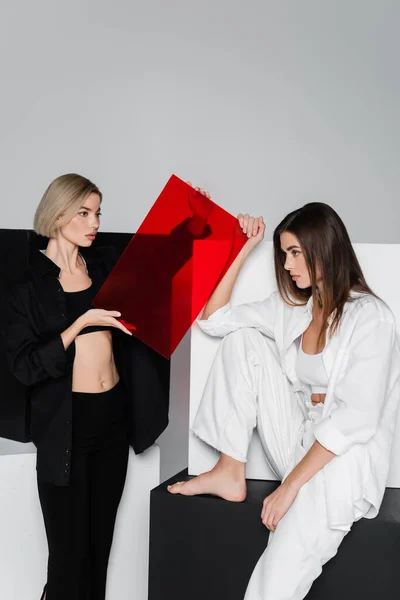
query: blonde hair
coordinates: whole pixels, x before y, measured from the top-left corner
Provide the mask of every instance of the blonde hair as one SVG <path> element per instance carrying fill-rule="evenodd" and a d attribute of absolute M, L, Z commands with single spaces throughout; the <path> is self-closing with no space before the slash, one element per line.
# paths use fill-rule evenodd
<path fill-rule="evenodd" d="M 51 182 L 44 194 L 36 210 L 34 218 L 34 229 L 36 233 L 49 238 L 55 237 L 57 230 L 68 222 L 78 211 L 90 194 L 94 193 L 99 195 L 101 203 L 102 199 L 102 194 L 96 185 L 86 178 L 77 174 L 66 174 L 58 177 Z"/>

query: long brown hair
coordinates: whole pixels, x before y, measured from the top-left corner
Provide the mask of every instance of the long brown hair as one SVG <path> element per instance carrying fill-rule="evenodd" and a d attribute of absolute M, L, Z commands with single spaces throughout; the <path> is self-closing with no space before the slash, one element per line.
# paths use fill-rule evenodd
<path fill-rule="evenodd" d="M 328 326 L 328 320 L 332 312 L 331 335 L 336 331 L 339 325 L 345 303 L 350 299 L 350 291 L 354 290 L 376 296 L 368 286 L 353 248 L 346 228 L 340 217 L 329 205 L 317 202 L 309 203 L 287 215 L 276 228 L 273 235 L 275 272 L 279 292 L 283 300 L 292 306 L 306 304 L 309 298 L 313 295 L 313 302 L 321 302 L 316 283 L 316 269 L 318 265 L 323 283 L 323 321 L 324 325 L 320 334 L 319 342 Z M 289 232 L 296 236 L 304 254 L 311 281 L 311 287 L 301 290 L 292 279 L 288 271 L 284 268 L 285 260 L 285 254 L 282 250 L 280 236 L 283 232 Z"/>

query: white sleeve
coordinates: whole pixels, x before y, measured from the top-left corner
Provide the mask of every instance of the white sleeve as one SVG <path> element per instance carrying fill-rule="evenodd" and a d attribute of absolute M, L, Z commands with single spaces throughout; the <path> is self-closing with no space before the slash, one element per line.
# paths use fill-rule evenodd
<path fill-rule="evenodd" d="M 360 311 L 350 344 L 348 361 L 343 375 L 337 383 L 334 392 L 338 405 L 330 414 L 316 425 L 313 433 L 320 444 L 337 455 L 344 453 L 354 444 L 368 442 L 375 432 L 380 420 L 386 397 L 394 360 L 399 360 L 396 350 L 397 338 L 395 321 L 390 312 L 378 307 L 374 302 L 364 306 Z"/>
<path fill-rule="evenodd" d="M 276 320 L 277 304 L 279 300 L 278 292 L 274 292 L 264 300 L 247 303 L 232 307 L 229 303 L 217 310 L 207 320 L 197 319 L 199 326 L 205 333 L 212 336 L 222 337 L 236 330 L 247 327 L 256 328 L 268 337 L 274 338 L 274 325 Z"/>

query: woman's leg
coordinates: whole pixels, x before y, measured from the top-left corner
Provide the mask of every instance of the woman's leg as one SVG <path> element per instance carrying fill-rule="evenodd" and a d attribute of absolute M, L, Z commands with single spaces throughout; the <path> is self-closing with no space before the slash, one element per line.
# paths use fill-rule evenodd
<path fill-rule="evenodd" d="M 91 600 L 104 600 L 106 591 L 107 568 L 112 544 L 115 522 L 118 508 L 125 484 L 127 470 L 129 450 L 126 408 L 126 391 L 121 383 L 106 394 L 102 394 L 98 401 L 102 403 L 101 412 L 104 416 L 106 427 L 102 436 L 98 438 L 96 445 L 90 459 L 89 485 L 90 489 L 90 578 Z"/>
<path fill-rule="evenodd" d="M 87 481 L 88 467 L 86 457 L 76 457 L 71 466 L 71 481 L 68 487 L 55 486 L 45 482 L 38 481 L 39 496 L 43 514 L 47 537 L 49 552 L 46 600 L 75 600 L 86 599 L 89 570 L 89 551 L 88 544 L 89 538 L 88 519 L 89 497 Z"/>
<path fill-rule="evenodd" d="M 65 488 L 38 481 L 39 495 L 44 518 L 49 548 L 48 581 L 46 600 L 103 600 L 108 560 L 117 509 L 124 485 L 126 473 L 128 452 L 128 440 L 125 398 L 122 383 L 104 393 L 91 393 L 73 392 L 73 434 L 70 484 Z"/>
<path fill-rule="evenodd" d="M 327 520 L 323 471 L 317 474 L 302 487 L 295 501 L 289 510 L 279 523 L 274 533 L 270 533 L 268 546 L 260 558 L 252 574 L 244 600 L 303 600 L 307 594 L 313 582 L 321 573 L 323 565 L 334 556 L 347 531 L 329 528 Z"/>
<path fill-rule="evenodd" d="M 201 439 L 221 452 L 221 458 L 213 470 L 183 484 L 179 483 L 170 488 L 170 492 L 188 495 L 211 493 L 229 500 L 242 501 L 245 496 L 245 464 L 247 460 L 247 453 L 254 427 L 257 426 L 267 459 L 278 477 L 282 477 L 292 456 L 296 438 L 304 420 L 303 413 L 278 360 L 275 343 L 254 329 L 246 328 L 230 334 L 223 339 L 214 361 L 192 430 Z"/>
<path fill-rule="evenodd" d="M 209 444 L 227 455 L 222 455 L 222 464 L 227 460 L 232 471 L 232 464 L 241 465 L 243 478 L 248 447 L 253 429 L 257 425 L 266 457 L 280 479 L 295 462 L 294 451 L 296 442 L 304 421 L 304 413 L 281 368 L 274 343 L 253 329 L 242 329 L 224 338 L 215 359 L 193 427 L 194 433 Z M 259 560 L 250 580 L 245 600 L 303 600 L 316 577 L 321 573 L 322 565 L 333 556 L 347 531 L 329 529 L 327 523 L 323 472 L 320 472 L 303 486 L 291 508 L 279 524 L 275 532 L 270 534 L 268 547 Z M 219 462 L 214 470 L 177 487 L 178 494 L 205 493 L 211 489 L 218 490 L 218 481 L 225 477 L 225 493 L 229 488 L 229 473 Z"/>
<path fill-rule="evenodd" d="M 123 491 L 126 477 L 129 448 L 128 443 L 121 443 L 109 449 L 105 449 L 96 456 L 91 471 L 91 503 L 90 526 L 91 530 L 90 539 L 91 574 L 91 600 L 104 600 L 105 596 L 107 571 L 109 558 L 113 537 L 115 522 L 118 508 Z"/>

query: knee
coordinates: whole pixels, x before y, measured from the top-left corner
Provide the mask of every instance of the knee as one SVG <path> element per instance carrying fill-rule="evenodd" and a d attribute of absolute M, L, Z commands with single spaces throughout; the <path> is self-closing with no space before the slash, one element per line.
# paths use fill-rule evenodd
<path fill-rule="evenodd" d="M 246 328 L 242 328 L 230 333 L 224 337 L 221 346 L 221 352 L 230 354 L 241 353 L 245 349 L 247 354 L 251 348 L 261 347 L 260 346 L 263 342 L 263 336 L 257 329 L 248 327 Z"/>
<path fill-rule="evenodd" d="M 241 328 L 234 331 L 226 335 L 222 341 L 226 344 L 235 344 L 240 343 L 244 341 L 250 340 L 250 341 L 262 339 L 264 335 L 260 331 L 254 328 L 250 327 L 244 327 L 246 328 Z"/>
<path fill-rule="evenodd" d="M 265 363 L 269 361 L 279 361 L 278 351 L 274 340 L 265 336 L 257 329 L 248 327 L 237 330 L 225 336 L 220 347 L 220 355 L 223 360 L 228 359 L 231 361 L 236 359 L 240 362 L 245 358 L 254 366 Z"/>

